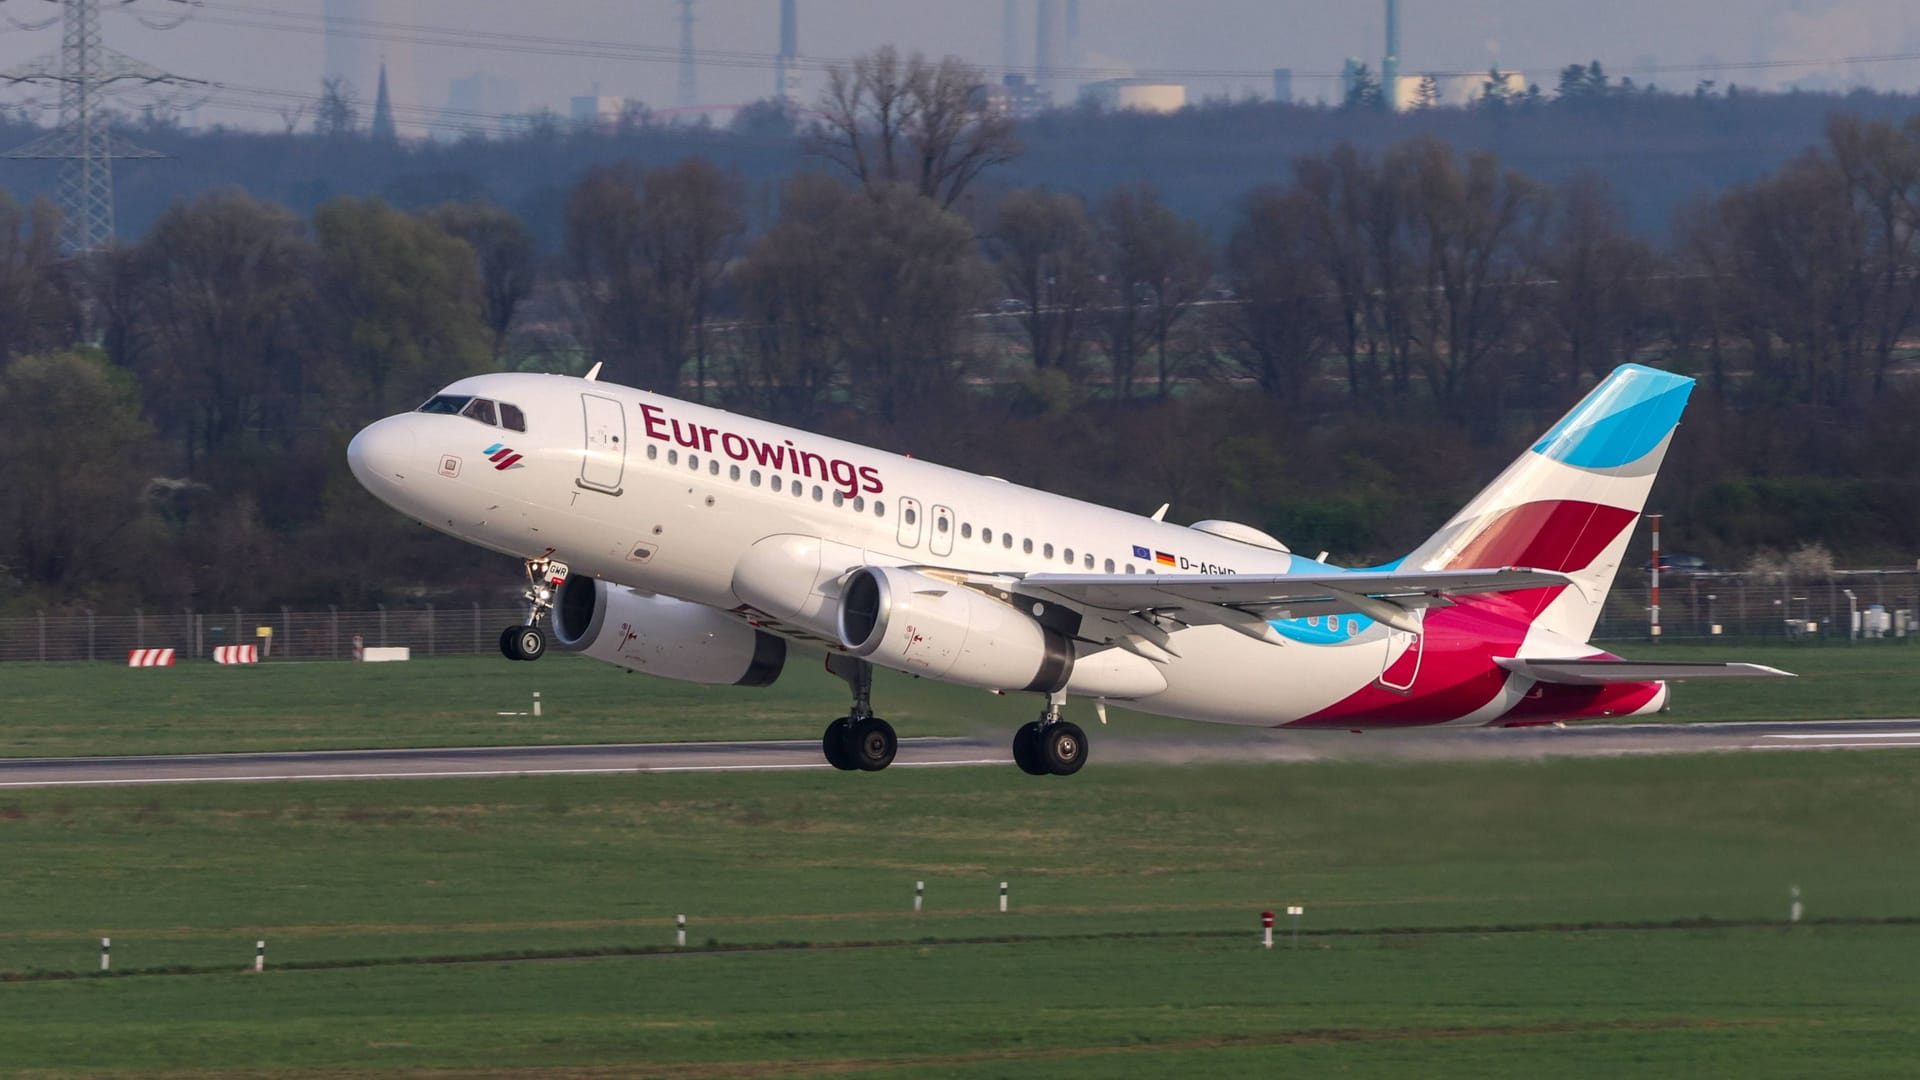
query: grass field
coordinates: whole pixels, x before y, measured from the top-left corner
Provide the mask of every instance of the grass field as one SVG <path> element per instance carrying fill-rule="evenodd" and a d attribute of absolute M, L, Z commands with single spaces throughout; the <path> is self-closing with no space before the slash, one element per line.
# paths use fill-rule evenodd
<path fill-rule="evenodd" d="M 512 664 L 496 658 L 441 659 L 403 664 L 287 663 L 232 668 L 197 662 L 170 669 L 134 669 L 104 664 L 9 664 L 0 669 L 0 756 L 38 756 L 374 747 L 813 737 L 849 704 L 844 684 L 800 659 L 772 689 L 705 688 L 634 675 L 582 658 L 554 655 L 536 664 Z M 1681 684 L 1676 690 L 1672 721 L 1912 716 L 1920 696 L 1920 648 L 1900 645 L 1808 647 L 1729 645 L 1636 647 L 1630 655 L 1678 659 L 1749 659 L 1802 673 L 1801 680 Z M 876 678 L 875 705 L 905 735 L 986 733 L 998 740 L 1038 711 L 1030 695 L 997 696 L 883 673 Z M 1115 710 L 1116 731 L 1176 731 L 1194 738 L 1219 737 L 1221 728 L 1151 719 Z M 497 714 L 529 712 L 534 691 L 542 693 L 543 717 Z"/>
<path fill-rule="evenodd" d="M 0 796 L 0 972 L 0 1072 L 454 1070 L 490 1075 L 1268 1075 L 1287 1067 L 1348 1075 L 1913 1075 L 1920 1057 L 1920 752 L 1884 752 L 1526 762 L 1100 768 L 1061 783 L 990 769 L 616 777 L 23 791 Z M 1255 948 L 1257 911 L 1306 905 L 1301 950 Z M 88 977 L 106 934 L 119 970 L 198 972 Z M 690 916 L 692 952 L 672 955 L 672 915 Z M 1786 927 L 1789 886 L 1800 885 L 1809 922 Z M 259 936 L 276 971 L 243 976 Z M 927 882 L 927 911 L 910 914 L 913 881 Z M 998 881 L 1012 883 L 1013 912 L 995 911 Z M 599 959 L 504 959 L 601 952 Z"/>

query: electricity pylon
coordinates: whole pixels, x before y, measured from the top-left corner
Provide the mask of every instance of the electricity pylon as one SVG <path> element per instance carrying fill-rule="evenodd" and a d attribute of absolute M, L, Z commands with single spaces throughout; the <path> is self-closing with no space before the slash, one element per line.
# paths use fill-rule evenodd
<path fill-rule="evenodd" d="M 133 145 L 111 133 L 107 108 L 109 93 L 124 84 L 158 87 L 207 86 L 205 81 L 175 76 L 103 45 L 100 24 L 100 0 L 50 0 L 61 5 L 62 46 L 57 54 L 46 54 L 0 73 L 0 80 L 12 84 L 56 85 L 59 90 L 59 120 L 57 128 L 0 158 L 63 161 L 56 198 L 63 216 L 61 242 L 67 253 L 92 252 L 110 244 L 114 236 L 112 161 L 116 158 L 157 158 L 165 155 Z"/>

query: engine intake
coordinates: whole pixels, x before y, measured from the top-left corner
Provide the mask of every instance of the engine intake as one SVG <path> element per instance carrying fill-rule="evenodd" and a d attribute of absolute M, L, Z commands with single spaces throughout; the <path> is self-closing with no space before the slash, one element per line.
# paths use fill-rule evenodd
<path fill-rule="evenodd" d="M 837 620 L 841 644 L 854 655 L 885 667 L 985 689 L 1054 692 L 1066 687 L 1075 666 L 1072 640 L 1016 608 L 961 585 L 897 567 L 867 566 L 852 572 L 842 588 Z"/>
<path fill-rule="evenodd" d="M 783 670 L 786 653 L 786 640 L 760 630 L 718 609 L 574 575 L 564 583 L 552 611 L 554 646 L 628 669 L 675 680 L 708 684 L 729 684 L 758 687 L 771 685 Z"/>

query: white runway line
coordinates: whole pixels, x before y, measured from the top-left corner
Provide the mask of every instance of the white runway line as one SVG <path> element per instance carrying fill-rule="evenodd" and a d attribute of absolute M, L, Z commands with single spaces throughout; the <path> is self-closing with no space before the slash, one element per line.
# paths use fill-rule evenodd
<path fill-rule="evenodd" d="M 1863 750 L 1913 748 L 1920 749 L 1920 736 L 1905 736 L 1915 741 L 1892 743 L 1832 742 L 1823 743 L 1801 742 L 1792 744 L 1766 743 L 1749 744 L 1745 749 L 1783 751 L 1818 749 L 1848 749 Z"/>
<path fill-rule="evenodd" d="M 1763 738 L 1776 739 L 1810 740 L 1817 739 L 1920 739 L 1920 731 L 1901 731 L 1899 732 L 1843 732 L 1797 733 L 1767 734 Z"/>
<path fill-rule="evenodd" d="M 833 767 L 822 760 L 818 763 L 717 765 L 703 766 L 645 766 L 478 770 L 438 770 L 349 773 L 313 773 L 121 778 L 0 782 L 0 788 L 112 786 L 223 782 L 269 782 L 323 780 L 357 780 L 435 778 L 492 778 L 526 776 L 611 774 L 743 772 L 765 771 L 827 770 Z M 892 768 L 923 768 L 1006 764 L 1011 757 L 919 762 L 895 761 Z"/>

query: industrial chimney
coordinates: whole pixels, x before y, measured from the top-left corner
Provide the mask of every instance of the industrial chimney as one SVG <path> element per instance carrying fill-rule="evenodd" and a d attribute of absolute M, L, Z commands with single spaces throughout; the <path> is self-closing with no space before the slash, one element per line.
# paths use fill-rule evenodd
<path fill-rule="evenodd" d="M 1385 0 L 1386 27 L 1385 52 L 1381 65 L 1381 91 L 1388 111 L 1398 111 L 1399 105 L 1400 30 L 1399 13 L 1399 0 Z"/>

